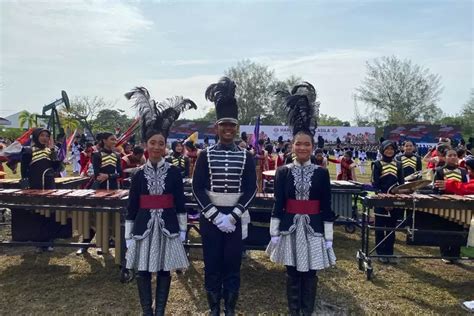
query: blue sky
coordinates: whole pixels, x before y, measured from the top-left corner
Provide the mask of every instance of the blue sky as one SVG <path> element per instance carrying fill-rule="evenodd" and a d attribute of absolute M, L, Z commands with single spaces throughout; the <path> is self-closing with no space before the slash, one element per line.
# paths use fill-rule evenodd
<path fill-rule="evenodd" d="M 456 114 L 467 100 L 473 84 L 473 2 L 461 0 L 449 1 L 422 1 L 410 0 L 388 1 L 96 1 L 3 1 L 0 5 L 0 53 L 0 116 L 6 116 L 23 109 L 40 113 L 42 106 L 60 97 L 60 90 L 66 90 L 70 96 L 101 96 L 116 103 L 116 107 L 134 113 L 122 94 L 138 84 L 147 87 L 156 101 L 176 94 L 190 97 L 198 103 L 199 110 L 185 115 L 190 118 L 203 116 L 211 105 L 205 101 L 203 96 L 205 88 L 220 77 L 224 71 L 241 60 L 248 59 L 264 64 L 274 70 L 278 78 L 283 79 L 291 75 L 298 76 L 316 85 L 321 103 L 321 112 L 351 121 L 354 116 L 352 96 L 365 74 L 365 62 L 377 57 L 394 55 L 402 59 L 407 58 L 441 76 L 444 89 L 439 105 L 445 113 Z"/>

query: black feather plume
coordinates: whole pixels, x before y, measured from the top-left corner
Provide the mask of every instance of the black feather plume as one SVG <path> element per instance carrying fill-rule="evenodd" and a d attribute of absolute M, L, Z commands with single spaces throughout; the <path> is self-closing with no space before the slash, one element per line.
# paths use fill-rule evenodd
<path fill-rule="evenodd" d="M 281 90 L 275 92 L 275 95 L 282 100 L 282 105 L 287 113 L 288 124 L 292 129 L 294 135 L 300 132 L 304 132 L 314 136 L 314 131 L 317 125 L 315 113 L 316 115 L 318 112 L 319 102 L 316 101 L 317 94 L 314 86 L 307 82 L 302 83 L 294 86 L 291 91 Z"/>
<path fill-rule="evenodd" d="M 183 98 L 182 96 L 176 96 L 165 100 L 157 104 L 154 100 L 150 99 L 150 95 L 147 89 L 143 87 L 137 87 L 124 95 L 128 99 L 135 98 L 136 100 L 133 106 L 138 109 L 138 113 L 140 117 L 142 140 L 145 141 L 151 136 L 157 133 L 162 134 L 166 138 L 173 123 L 178 119 L 180 114 L 185 111 L 191 109 L 197 109 L 197 105 L 192 100 Z"/>
<path fill-rule="evenodd" d="M 212 84 L 206 89 L 205 94 L 205 98 L 210 101 L 215 103 L 216 109 L 217 122 L 228 120 L 238 123 L 238 109 L 237 102 L 235 98 L 236 85 L 234 81 L 227 77 L 223 77 L 216 83 Z"/>

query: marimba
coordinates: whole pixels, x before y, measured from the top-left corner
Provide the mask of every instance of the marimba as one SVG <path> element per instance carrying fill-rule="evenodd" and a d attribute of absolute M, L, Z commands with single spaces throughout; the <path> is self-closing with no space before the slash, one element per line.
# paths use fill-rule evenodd
<path fill-rule="evenodd" d="M 406 209 L 413 211 L 413 219 L 415 216 L 416 212 L 422 212 L 438 216 L 463 227 L 465 231 L 437 230 L 416 229 L 412 221 L 412 227 L 388 229 L 384 228 L 384 230 L 393 231 L 406 231 L 409 235 L 418 233 L 431 234 L 434 236 L 467 236 L 467 230 L 471 224 L 471 220 L 474 215 L 474 196 L 445 195 L 429 194 L 415 194 L 379 194 L 366 197 L 362 199 L 364 208 L 362 219 L 361 248 L 357 254 L 359 265 L 359 269 L 365 271 L 368 279 L 371 279 L 373 270 L 371 263 L 371 258 L 386 257 L 391 256 L 385 256 L 371 255 L 377 248 L 369 249 L 369 240 L 370 230 L 382 229 L 368 224 L 370 211 L 376 207 Z M 404 256 L 398 255 L 390 257 L 398 258 L 435 259 L 440 259 L 443 257 L 437 256 Z M 472 258 L 451 258 L 454 259 L 466 259 L 470 260 Z"/>
<path fill-rule="evenodd" d="M 69 177 L 59 177 L 55 179 L 56 188 L 61 189 L 71 189 L 78 188 L 90 179 L 89 177 L 75 176 Z M 16 188 L 16 189 L 20 188 L 20 181 L 19 177 L 14 179 L 0 179 L 0 188 L 11 189 Z"/>
<path fill-rule="evenodd" d="M 249 206 L 249 211 L 251 219 L 248 230 L 248 237 L 244 242 L 247 249 L 258 250 L 264 249 L 267 246 L 270 239 L 269 230 L 270 219 L 274 201 L 272 193 L 258 193 Z M 355 231 L 357 224 L 357 197 L 363 192 L 363 188 L 362 184 L 356 182 L 342 181 L 331 181 L 332 210 L 339 216 L 335 223 L 345 225 L 346 231 L 351 233 Z M 194 198 L 191 187 L 191 181 L 186 179 L 184 184 L 187 208 L 193 213 L 199 213 L 199 208 Z M 199 243 L 192 246 L 200 247 Z"/>
<path fill-rule="evenodd" d="M 0 205 L 6 208 L 39 210 L 45 217 L 55 216 L 56 221 L 64 225 L 67 223 L 67 219 L 71 217 L 73 230 L 86 238 L 90 237 L 90 227 L 95 228 L 96 232 L 96 246 L 102 248 L 106 254 L 109 250 L 109 239 L 112 238 L 115 243 L 115 262 L 120 265 L 124 258 L 124 242 L 123 238 L 124 234 L 123 227 L 125 212 L 128 200 L 128 190 L 71 190 L 67 189 L 39 190 L 0 189 Z M 55 244 L 55 246 L 67 246 L 72 244 Z M 21 242 L 14 242 L 14 244 L 21 244 Z M 35 243 L 27 243 L 32 246 Z M 7 244 L 12 244 L 12 242 L 7 242 Z"/>

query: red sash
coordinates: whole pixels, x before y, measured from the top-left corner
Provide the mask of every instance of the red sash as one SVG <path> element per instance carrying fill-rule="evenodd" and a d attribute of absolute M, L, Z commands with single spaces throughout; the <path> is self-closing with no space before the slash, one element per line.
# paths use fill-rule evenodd
<path fill-rule="evenodd" d="M 319 214 L 320 212 L 320 201 L 318 200 L 300 200 L 288 199 L 286 203 L 286 212 L 292 214 L 312 214 L 310 215 Z"/>
<path fill-rule="evenodd" d="M 145 209 L 164 209 L 173 208 L 174 206 L 174 198 L 172 194 L 164 194 L 162 195 L 141 195 L 139 205 L 140 203 L 140 208 Z"/>

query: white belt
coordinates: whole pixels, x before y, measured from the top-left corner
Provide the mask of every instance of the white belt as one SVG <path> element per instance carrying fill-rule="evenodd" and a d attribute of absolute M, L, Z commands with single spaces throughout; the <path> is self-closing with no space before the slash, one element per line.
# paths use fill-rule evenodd
<path fill-rule="evenodd" d="M 226 193 L 214 192 L 206 190 L 206 192 L 210 199 L 212 204 L 219 207 L 233 207 L 237 205 L 239 200 L 242 195 L 242 193 Z"/>

